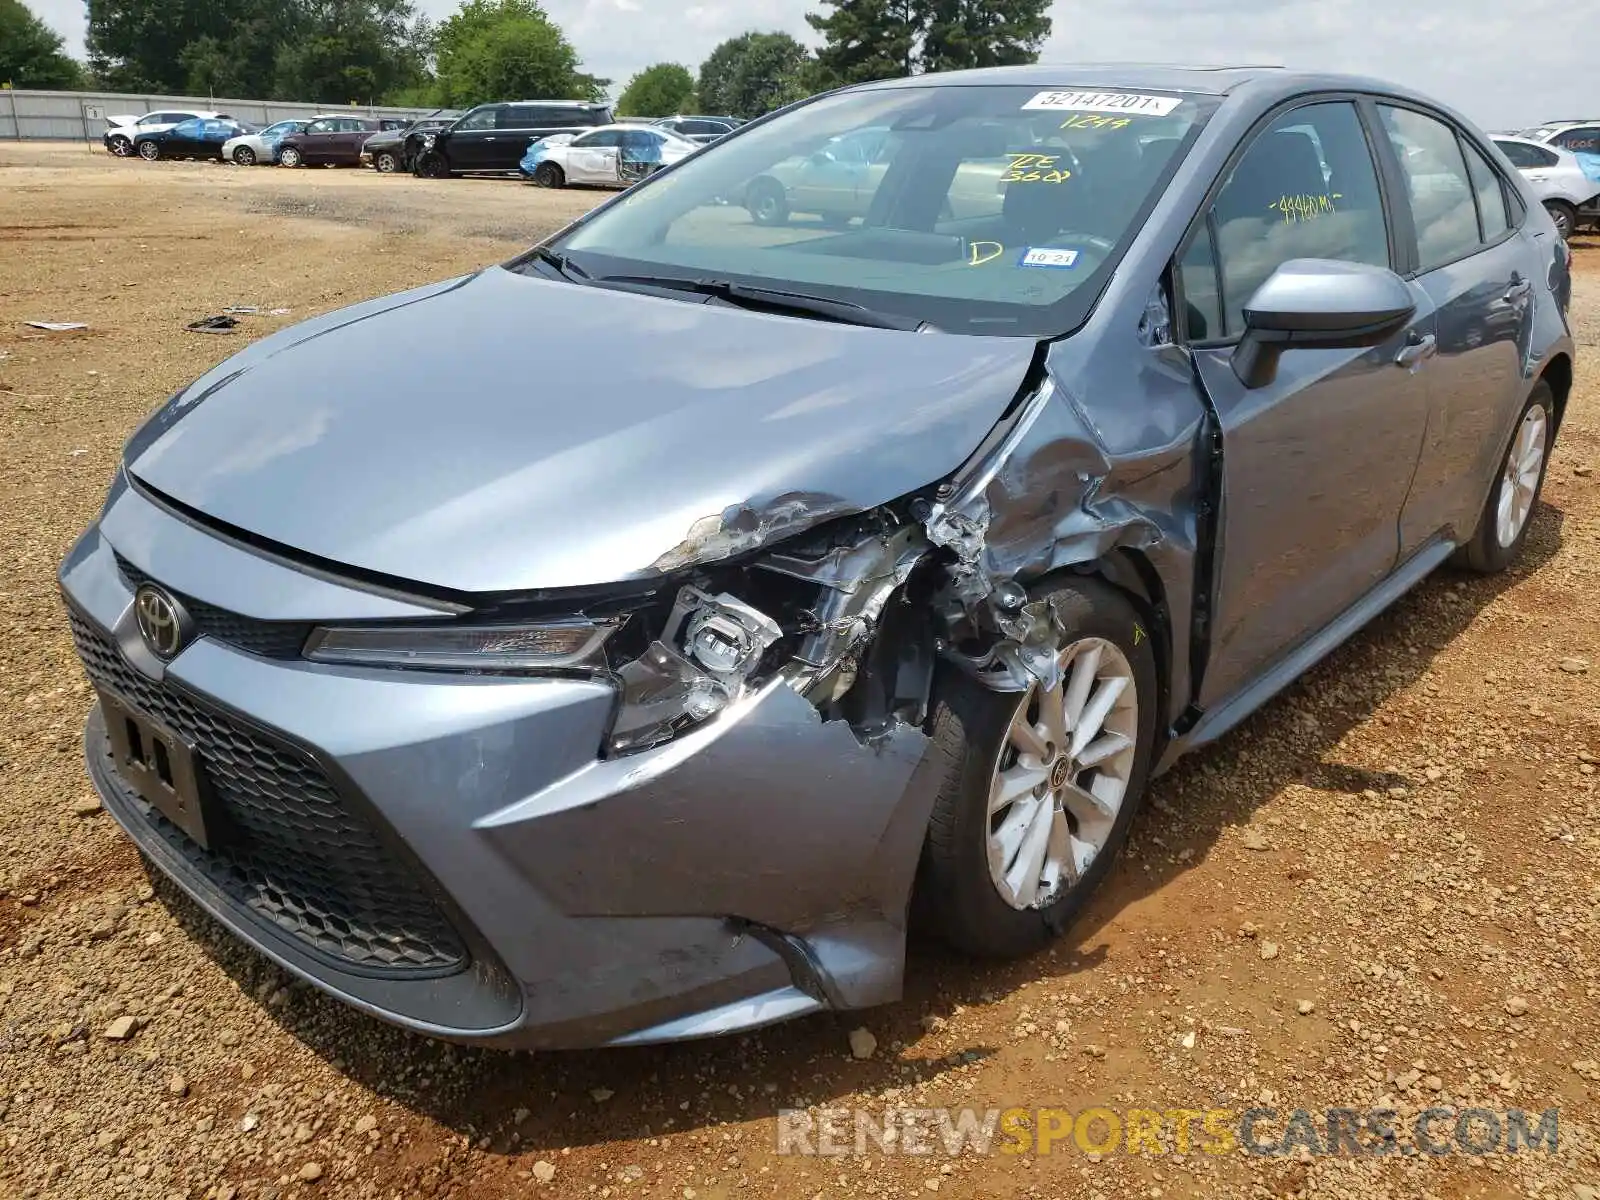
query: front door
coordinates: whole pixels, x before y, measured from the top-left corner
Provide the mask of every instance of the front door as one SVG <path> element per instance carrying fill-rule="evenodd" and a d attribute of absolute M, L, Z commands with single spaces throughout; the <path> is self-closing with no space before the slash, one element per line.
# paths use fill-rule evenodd
<path fill-rule="evenodd" d="M 1377 109 L 1404 179 L 1416 234 L 1420 284 L 1438 313 L 1438 359 L 1429 369 L 1430 414 L 1418 468 L 1401 523 L 1402 553 L 1411 552 L 1442 531 L 1462 542 L 1472 535 L 1515 420 L 1531 329 L 1532 282 L 1528 263 L 1550 258 L 1531 253 L 1523 235 L 1514 229 L 1504 183 L 1483 153 L 1455 127 L 1433 113 L 1385 104 Z"/>
<path fill-rule="evenodd" d="M 471 111 L 453 126 L 444 138 L 450 168 L 459 171 L 479 171 L 487 169 L 498 140 L 496 121 L 499 110 L 492 106 Z"/>
<path fill-rule="evenodd" d="M 1428 415 L 1426 367 L 1434 336 L 1432 312 L 1420 287 L 1413 289 L 1419 305 L 1411 327 L 1376 349 L 1285 351 L 1273 383 L 1247 390 L 1236 376 L 1230 360 L 1250 297 L 1280 264 L 1297 257 L 1392 266 L 1385 211 L 1362 119 L 1350 101 L 1323 101 L 1289 109 L 1258 135 L 1233 170 L 1179 268 L 1196 366 L 1221 423 L 1222 491 L 1210 647 L 1200 700 L 1204 708 L 1221 704 L 1363 597 L 1396 567 L 1399 556 L 1399 523 Z"/>
<path fill-rule="evenodd" d="M 304 160 L 308 164 L 328 163 L 334 152 L 338 137 L 338 118 L 325 118 L 310 122 L 298 143 Z"/>

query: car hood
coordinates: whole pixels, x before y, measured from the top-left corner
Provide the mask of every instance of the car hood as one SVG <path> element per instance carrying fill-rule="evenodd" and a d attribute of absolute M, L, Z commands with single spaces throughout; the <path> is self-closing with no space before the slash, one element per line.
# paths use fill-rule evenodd
<path fill-rule="evenodd" d="M 832 517 L 873 507 L 933 482 L 959 467 L 1007 409 L 1027 377 L 1035 346 L 1028 340 L 869 329 L 558 282 L 494 267 L 471 276 L 358 305 L 278 332 L 217 367 L 168 403 L 130 440 L 126 459 L 136 480 L 210 518 L 317 558 L 402 580 L 471 593 L 577 587 L 651 576 L 746 551 Z"/>

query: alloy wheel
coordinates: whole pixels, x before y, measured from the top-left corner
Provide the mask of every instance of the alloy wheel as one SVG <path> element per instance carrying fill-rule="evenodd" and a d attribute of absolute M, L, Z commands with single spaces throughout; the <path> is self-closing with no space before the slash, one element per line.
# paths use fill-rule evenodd
<path fill-rule="evenodd" d="M 280 151 L 279 161 L 280 165 L 292 168 L 300 166 L 301 162 L 301 154 L 296 148 L 287 147 Z"/>
<path fill-rule="evenodd" d="M 237 147 L 234 153 L 234 160 L 238 165 L 245 166 L 249 166 L 254 164 L 256 160 L 256 156 L 252 149 L 247 146 Z"/>
<path fill-rule="evenodd" d="M 987 857 L 991 880 L 1004 901 L 1016 909 L 1046 908 L 1080 880 L 1109 840 L 1126 796 L 1138 748 L 1139 717 L 1137 683 L 1129 661 L 1119 647 L 1102 638 L 1085 638 L 1072 643 L 1059 653 L 1061 668 L 1056 686 L 1048 689 L 1037 683 L 1019 702 L 990 779 Z"/>
<path fill-rule="evenodd" d="M 112 154 L 119 157 L 128 157 L 134 154 L 132 144 L 128 139 L 121 137 L 111 139 L 110 148 Z"/>
<path fill-rule="evenodd" d="M 1544 406 L 1535 404 L 1524 415 L 1504 465 L 1496 514 L 1496 534 L 1501 547 L 1510 547 L 1521 534 L 1530 516 L 1541 477 L 1548 444 L 1548 418 Z"/>
<path fill-rule="evenodd" d="M 147 141 L 138 145 L 138 152 L 139 156 L 147 161 L 156 161 L 160 156 L 160 151 L 159 147 L 155 142 Z"/>

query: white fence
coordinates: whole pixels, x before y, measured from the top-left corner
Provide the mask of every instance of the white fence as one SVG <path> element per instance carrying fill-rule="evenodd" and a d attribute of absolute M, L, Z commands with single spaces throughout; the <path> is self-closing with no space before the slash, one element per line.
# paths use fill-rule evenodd
<path fill-rule="evenodd" d="M 237 119 L 264 125 L 286 119 L 329 113 L 408 117 L 419 116 L 431 110 L 361 105 L 332 106 L 279 101 L 99 92 L 72 92 L 0 89 L 0 140 L 98 140 L 107 128 L 107 117 L 126 114 L 138 115 L 163 109 L 222 112 Z"/>

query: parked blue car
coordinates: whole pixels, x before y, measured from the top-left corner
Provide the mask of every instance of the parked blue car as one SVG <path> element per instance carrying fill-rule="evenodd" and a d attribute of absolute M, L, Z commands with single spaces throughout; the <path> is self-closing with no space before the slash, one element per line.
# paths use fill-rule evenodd
<path fill-rule="evenodd" d="M 259 126 L 227 118 L 192 118 L 167 129 L 139 133 L 133 140 L 133 152 L 148 162 L 163 158 L 222 159 L 224 145 L 233 139 L 257 132 Z"/>
<path fill-rule="evenodd" d="M 1152 776 L 1223 735 L 1438 567 L 1501 572 L 1522 554 L 1573 381 L 1575 350 L 1564 312 L 1571 252 L 1509 164 L 1466 118 L 1423 95 L 1369 80 L 1280 70 L 1051 65 L 915 76 L 831 92 L 745 126 L 648 178 L 511 262 L 313 318 L 255 342 L 174 395 L 131 437 L 103 510 L 59 572 L 78 653 L 99 697 L 85 731 L 88 771 L 106 807 L 151 860 L 229 929 L 289 971 L 363 1010 L 427 1034 L 506 1047 L 613 1045 L 706 1036 L 897 999 L 913 920 L 973 955 L 1029 954 L 1066 929 L 1112 866 Z M 872 152 L 841 157 L 828 149 L 870 128 Z"/>

